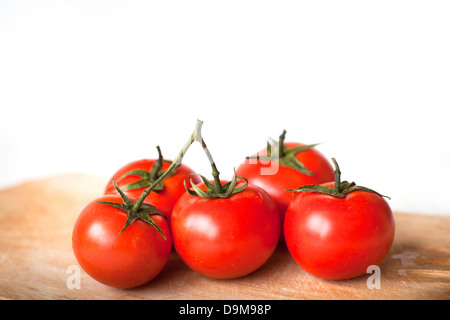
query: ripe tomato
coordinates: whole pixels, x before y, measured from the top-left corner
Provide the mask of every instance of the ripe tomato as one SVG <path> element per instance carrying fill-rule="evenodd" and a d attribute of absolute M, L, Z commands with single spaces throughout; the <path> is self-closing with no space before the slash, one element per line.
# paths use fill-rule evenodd
<path fill-rule="evenodd" d="M 151 218 L 165 235 L 166 240 L 156 228 L 148 223 L 138 219 L 133 222 L 122 232 L 127 220 L 127 212 L 109 205 L 103 204 L 97 201 L 123 204 L 121 197 L 117 195 L 104 195 L 88 204 L 81 212 L 74 226 L 72 238 L 72 243 L 75 256 L 80 265 L 86 273 L 96 280 L 106 285 L 119 288 L 130 288 L 139 286 L 148 282 L 158 275 L 165 265 L 171 252 L 172 242 L 170 230 L 165 217 L 158 215 L 152 215 Z"/>
<path fill-rule="evenodd" d="M 160 170 L 156 173 L 154 177 L 151 177 L 151 172 L 159 159 L 141 159 L 127 164 L 118 170 L 111 178 L 108 182 L 104 192 L 106 194 L 117 194 L 117 190 L 113 186 L 113 179 L 117 184 L 129 197 L 138 198 L 144 190 L 148 187 L 170 166 L 170 162 L 166 161 L 162 162 Z M 185 178 L 187 186 L 190 187 L 188 176 L 195 172 L 183 163 L 174 174 L 170 175 L 154 189 L 147 197 L 145 202 L 153 205 L 159 209 L 167 218 L 169 222 L 173 207 L 180 196 L 185 192 L 184 182 Z M 196 176 L 192 176 L 192 181 L 195 183 L 202 181 Z"/>
<path fill-rule="evenodd" d="M 270 162 L 252 158 L 267 156 L 267 150 L 262 150 L 258 152 L 256 156 L 245 160 L 237 169 L 237 174 L 247 178 L 249 182 L 263 188 L 275 201 L 278 206 L 281 224 L 283 227 L 285 213 L 292 198 L 292 193 L 286 192 L 285 189 L 295 189 L 303 185 L 323 183 L 334 180 L 333 169 L 329 161 L 318 151 L 312 147 L 304 149 L 304 150 L 294 154 L 289 154 L 289 151 L 306 145 L 299 143 L 284 143 L 281 138 L 280 147 L 284 149 L 278 152 L 279 161 L 275 158 L 274 162 Z M 292 164 L 294 158 L 299 161 L 306 169 L 302 171 L 297 163 Z M 284 240 L 283 230 L 281 230 L 281 235 L 280 240 Z M 285 159 L 291 156 L 291 159 Z"/>
<path fill-rule="evenodd" d="M 265 191 L 256 186 L 248 184 L 245 189 L 224 199 L 204 199 L 198 196 L 193 196 L 187 192 L 179 199 L 174 208 L 171 219 L 174 247 L 181 259 L 193 270 L 203 275 L 218 279 L 230 279 L 244 276 L 256 270 L 266 262 L 275 250 L 278 242 L 280 230 L 278 211 L 274 202 Z M 206 190 L 205 184 L 200 184 L 199 189 Z"/>
<path fill-rule="evenodd" d="M 286 245 L 295 261 L 306 271 L 320 278 L 336 280 L 353 278 L 365 274 L 369 265 L 378 265 L 384 258 L 390 249 L 394 238 L 395 224 L 391 209 L 382 196 L 369 189 L 344 182 L 348 185 L 340 190 L 343 194 L 338 197 L 333 195 L 316 192 L 311 189 L 307 192 L 301 192 L 295 195 L 287 210 L 284 227 Z M 327 192 L 335 187 L 335 183 L 329 183 L 323 184 L 318 188 Z M 346 193 L 352 187 L 356 190 Z"/>

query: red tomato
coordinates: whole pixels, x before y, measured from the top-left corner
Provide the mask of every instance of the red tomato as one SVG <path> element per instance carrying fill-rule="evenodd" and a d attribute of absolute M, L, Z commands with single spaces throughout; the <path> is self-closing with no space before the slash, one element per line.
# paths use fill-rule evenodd
<path fill-rule="evenodd" d="M 388 253 L 393 242 L 395 225 L 391 209 L 386 201 L 378 194 L 365 191 L 354 191 L 341 198 L 314 192 L 300 192 L 295 195 L 286 213 L 284 229 L 286 245 L 295 261 L 306 271 L 320 278 L 337 280 L 356 277 L 365 274 L 369 265 L 378 265 Z M 322 185 L 334 187 L 334 183 L 328 183 Z"/>
<path fill-rule="evenodd" d="M 166 219 L 160 215 L 152 215 L 151 219 L 157 224 L 165 236 L 166 240 L 156 228 L 148 223 L 138 219 L 133 222 L 122 232 L 127 219 L 127 212 L 98 202 L 99 201 L 123 203 L 120 195 L 105 195 L 88 204 L 81 212 L 75 224 L 72 237 L 73 250 L 76 258 L 83 270 L 94 279 L 106 285 L 119 288 L 130 288 L 139 286 L 148 282 L 158 275 L 165 265 L 171 252 L 172 242 L 170 230 Z"/>
<path fill-rule="evenodd" d="M 173 207 L 180 196 L 185 192 L 184 181 L 189 175 L 195 172 L 183 163 L 173 174 L 168 176 L 160 185 L 160 189 L 156 188 L 146 197 L 145 202 L 153 205 L 159 209 L 167 218 L 169 222 Z M 117 194 L 117 191 L 114 187 L 112 181 L 114 179 L 118 186 L 130 197 L 138 198 L 141 194 L 153 181 L 148 180 L 143 183 L 143 186 L 127 190 L 127 186 L 131 186 L 135 183 L 144 181 L 147 177 L 143 178 L 137 174 L 145 175 L 149 173 L 157 161 L 157 159 L 143 159 L 128 163 L 117 171 L 108 182 L 104 194 Z M 171 165 L 167 162 L 163 162 L 161 170 L 166 170 Z M 193 182 L 197 183 L 202 180 L 197 176 L 191 176 Z M 189 188 L 191 186 L 188 178 L 185 183 Z M 123 177 L 126 173 L 134 172 L 133 174 Z"/>
<path fill-rule="evenodd" d="M 295 158 L 301 162 L 307 169 L 314 173 L 311 175 L 305 174 L 292 167 L 278 163 L 270 164 L 266 161 L 262 161 L 254 159 L 248 159 L 237 168 L 237 174 L 248 179 L 249 183 L 254 184 L 264 189 L 275 201 L 278 207 L 281 224 L 281 229 L 284 224 L 284 219 L 285 213 L 292 198 L 292 193 L 284 191 L 287 189 L 296 189 L 302 185 L 313 184 L 319 184 L 334 180 L 333 169 L 330 163 L 320 152 L 313 148 L 310 148 L 295 154 Z M 284 143 L 285 147 L 290 148 L 294 148 L 305 145 L 300 143 Z M 256 155 L 261 156 L 267 156 L 267 150 L 262 150 Z M 283 230 L 281 230 L 281 235 L 280 240 L 284 240 Z"/>
<path fill-rule="evenodd" d="M 246 189 L 225 199 L 205 199 L 185 193 L 179 200 L 174 208 L 171 219 L 171 223 L 175 250 L 184 262 L 193 270 L 203 275 L 218 279 L 228 279 L 241 277 L 249 274 L 263 265 L 273 253 L 278 243 L 280 228 L 277 208 L 275 204 L 265 191 L 258 187 L 249 184 Z M 198 186 L 203 190 L 207 189 L 203 184 Z"/>

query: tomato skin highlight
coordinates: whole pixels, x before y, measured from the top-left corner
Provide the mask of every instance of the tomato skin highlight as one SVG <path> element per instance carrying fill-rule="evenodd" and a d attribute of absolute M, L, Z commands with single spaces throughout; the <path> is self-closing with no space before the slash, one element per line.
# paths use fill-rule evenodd
<path fill-rule="evenodd" d="M 297 153 L 295 157 L 309 169 L 315 173 L 311 176 L 300 172 L 293 168 L 279 164 L 278 170 L 273 174 L 261 174 L 271 165 L 258 160 L 251 160 L 247 159 L 236 170 L 237 174 L 247 178 L 249 182 L 263 188 L 275 201 L 278 207 L 279 211 L 281 230 L 280 240 L 284 241 L 284 232 L 283 228 L 285 215 L 287 209 L 292 199 L 292 192 L 284 191 L 287 189 L 296 189 L 303 185 L 314 184 L 320 184 L 334 180 L 334 169 L 326 157 L 314 148 L 311 148 Z M 289 142 L 284 145 L 289 148 L 293 148 L 305 145 L 301 143 Z M 263 149 L 256 154 L 260 156 L 267 156 L 267 150 Z M 269 169 L 266 173 L 270 173 Z"/>
<path fill-rule="evenodd" d="M 395 224 L 391 209 L 387 203 L 380 195 L 363 191 L 355 191 L 341 199 L 328 195 L 311 192 L 300 192 L 295 195 L 287 210 L 284 227 L 285 241 L 290 253 L 296 262 L 307 272 L 323 279 L 337 280 L 354 278 L 366 274 L 368 266 L 380 264 L 388 253 L 394 240 Z M 328 183 L 324 185 L 333 187 L 334 183 Z"/>
<path fill-rule="evenodd" d="M 186 178 L 186 186 L 191 188 L 190 179 L 196 184 L 202 181 L 197 175 L 188 176 L 194 173 L 192 169 L 182 163 L 175 173 L 164 180 L 164 189 L 160 192 L 152 192 L 146 197 L 145 202 L 158 208 L 167 218 L 169 222 L 173 208 L 178 199 L 185 191 L 184 182 Z M 117 194 L 117 191 L 114 187 L 112 180 L 114 179 L 119 188 L 138 181 L 140 177 L 135 175 L 131 175 L 119 180 L 125 173 L 138 169 L 150 171 L 158 159 L 142 159 L 128 163 L 117 171 L 108 182 L 105 188 L 104 194 Z M 125 194 L 130 197 L 138 198 L 146 188 L 146 187 L 137 189 L 124 191 Z M 163 171 L 168 169 L 171 164 L 164 162 L 162 166 Z"/>
<path fill-rule="evenodd" d="M 127 229 L 120 233 L 124 226 L 127 218 L 127 213 L 119 209 L 96 202 L 101 201 L 123 203 L 119 195 L 104 195 L 89 203 L 80 213 L 74 226 L 72 237 L 72 245 L 75 256 L 82 269 L 94 279 L 108 286 L 125 289 L 140 286 L 149 282 L 159 274 L 168 260 L 172 247 L 172 238 L 168 223 L 165 218 L 159 215 L 150 216 L 157 224 L 163 232 L 167 239 L 165 241 L 162 236 L 154 227 L 143 221 L 138 219 L 131 223 Z"/>
<path fill-rule="evenodd" d="M 219 279 L 232 279 L 242 277 L 251 273 L 258 269 L 270 258 L 276 247 L 279 239 L 280 227 L 277 207 L 268 194 L 260 188 L 249 184 L 245 190 L 235 194 L 226 199 L 205 199 L 185 193 L 175 205 L 171 219 L 174 247 L 181 259 L 193 270 L 208 277 Z M 204 184 L 198 186 L 204 190 Z"/>

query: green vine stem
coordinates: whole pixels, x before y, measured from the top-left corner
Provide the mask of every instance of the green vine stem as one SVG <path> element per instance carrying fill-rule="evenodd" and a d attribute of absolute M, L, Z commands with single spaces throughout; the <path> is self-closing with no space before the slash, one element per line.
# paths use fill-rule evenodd
<path fill-rule="evenodd" d="M 156 224 L 149 216 L 153 214 L 159 214 L 164 216 L 157 208 L 143 202 L 147 196 L 165 179 L 176 171 L 182 165 L 182 160 L 190 146 L 196 141 L 200 143 L 211 165 L 213 178 L 215 183 L 207 182 L 206 178 L 202 177 L 208 187 L 212 189 L 206 191 L 207 198 L 211 199 L 216 197 L 223 198 L 228 197 L 233 194 L 244 190 L 247 185 L 247 179 L 235 176 L 231 182 L 222 185 L 219 176 L 219 172 L 202 136 L 201 129 L 204 121 L 197 120 L 194 130 L 190 137 L 168 168 L 164 171 L 142 192 L 137 201 L 133 203 L 116 184 L 114 180 L 113 183 L 123 200 L 123 204 L 107 202 L 101 202 L 101 203 L 115 207 L 125 211 L 129 214 L 125 225 L 121 232 L 123 232 L 132 222 L 138 218 L 154 226 L 162 235 L 166 239 L 160 228 Z M 158 166 L 162 166 L 162 155 L 158 146 L 160 165 L 157 165 L 155 169 L 150 172 L 151 178 L 155 178 L 160 169 Z M 192 183 L 195 192 L 186 188 L 191 194 L 199 195 L 203 197 L 203 191 Z M 236 187 L 238 177 L 246 181 L 245 186 Z"/>
<path fill-rule="evenodd" d="M 341 172 L 338 164 L 334 157 L 331 161 L 334 163 L 335 169 L 334 173 L 335 177 L 334 188 L 328 186 L 320 185 L 304 185 L 297 189 L 286 189 L 286 191 L 293 191 L 295 195 L 298 192 L 313 192 L 320 193 L 328 195 L 339 198 L 344 198 L 350 193 L 356 191 L 362 191 L 374 193 L 382 197 L 390 198 L 375 191 L 371 189 L 362 186 L 358 186 L 355 182 L 341 181 Z"/>
<path fill-rule="evenodd" d="M 114 180 L 113 181 L 114 186 L 121 196 L 123 203 L 101 202 L 100 203 L 120 209 L 128 213 L 128 216 L 125 225 L 120 233 L 122 233 L 132 222 L 138 218 L 148 223 L 156 228 L 166 240 L 166 237 L 162 231 L 151 218 L 150 215 L 155 214 L 159 214 L 165 217 L 156 207 L 143 203 L 145 199 L 150 193 L 156 187 L 166 178 L 174 173 L 181 165 L 183 157 L 190 146 L 194 141 L 200 141 L 201 137 L 201 130 L 202 122 L 198 120 L 197 121 L 194 131 L 177 156 L 166 170 L 153 181 L 150 186 L 143 191 L 137 201 L 133 203 L 116 184 Z M 162 158 L 161 153 L 159 158 Z M 159 147 L 158 150 L 160 152 Z"/>
<path fill-rule="evenodd" d="M 194 130 L 190 137 L 181 150 L 172 162 L 170 166 L 165 170 L 163 174 L 158 177 L 148 188 L 144 190 L 134 205 L 136 209 L 139 208 L 145 199 L 155 187 L 157 185 L 174 172 L 181 166 L 182 160 L 190 146 L 196 141 L 203 145 L 203 141 L 201 133 L 201 129 L 204 121 L 197 120 Z M 208 151 L 207 155 L 209 154 L 208 158 L 212 160 Z M 219 174 L 216 168 L 217 176 Z M 213 169 L 213 176 L 214 174 L 214 167 Z"/>
<path fill-rule="evenodd" d="M 185 189 L 193 196 L 198 196 L 205 199 L 227 198 L 236 193 L 243 191 L 247 187 L 248 183 L 247 179 L 242 177 L 237 177 L 236 172 L 232 180 L 222 185 L 220 178 L 220 173 L 218 170 L 210 152 L 201 134 L 200 129 L 193 131 L 197 133 L 196 134 L 195 140 L 201 143 L 203 149 L 210 163 L 212 170 L 212 175 L 215 183 L 210 182 L 208 179 L 201 175 L 199 175 L 202 179 L 206 187 L 206 190 L 202 190 L 191 181 L 191 185 L 194 190 L 190 190 L 186 185 L 186 180 L 184 183 Z M 238 187 L 237 185 L 239 180 L 243 180 L 245 181 L 244 185 Z M 196 125 L 201 127 L 202 122 L 200 120 L 200 125 L 198 121 Z"/>
<path fill-rule="evenodd" d="M 144 190 L 139 198 L 134 205 L 137 209 L 140 206 L 156 185 L 162 181 L 181 165 L 184 156 L 191 145 L 196 141 L 200 143 L 210 163 L 212 170 L 212 175 L 214 180 L 214 184 L 210 183 L 205 183 L 208 188 L 207 194 L 209 199 L 216 198 L 224 198 L 241 191 L 245 189 L 248 183 L 246 179 L 235 175 L 232 181 L 223 185 L 222 184 L 219 177 L 220 173 L 218 170 L 210 152 L 202 136 L 201 132 L 203 121 L 197 120 L 194 130 L 190 137 L 167 170 L 153 182 L 151 186 Z M 202 192 L 198 192 L 199 188 L 196 188 L 193 183 L 194 192 L 186 188 L 190 194 L 195 195 L 202 196 Z M 238 179 L 244 179 L 245 183 L 244 187 L 236 187 Z M 202 177 L 203 181 L 207 180 Z"/>
<path fill-rule="evenodd" d="M 220 173 L 217 168 L 211 154 L 208 149 L 205 142 L 200 134 L 199 138 L 201 139 L 200 143 L 201 143 L 203 149 L 211 165 L 212 169 L 212 175 L 214 179 L 215 183 L 215 188 L 218 194 L 219 193 L 223 193 L 224 191 L 219 177 Z"/>

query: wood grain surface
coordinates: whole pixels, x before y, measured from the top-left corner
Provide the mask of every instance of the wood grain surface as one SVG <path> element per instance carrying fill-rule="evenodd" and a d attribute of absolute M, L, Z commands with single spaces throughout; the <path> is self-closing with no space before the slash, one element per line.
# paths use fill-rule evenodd
<path fill-rule="evenodd" d="M 72 228 L 79 213 L 86 204 L 101 195 L 106 182 L 104 178 L 75 173 L 26 183 L 0 191 L 0 299 L 165 299 L 169 300 L 236 299 L 287 299 L 450 299 L 450 217 L 395 213 L 396 234 L 393 246 L 384 261 L 379 265 L 381 273 L 381 289 L 370 289 L 367 284 L 371 274 L 344 281 L 330 281 L 319 279 L 306 273 L 293 260 L 284 245 L 280 245 L 266 264 L 251 275 L 236 280 L 216 280 L 207 278 L 192 271 L 173 252 L 164 270 L 150 283 L 141 287 L 129 290 L 114 289 L 98 283 L 80 269 L 72 252 L 71 241 Z M 80 270 L 79 289 L 73 288 L 75 271 Z"/>

